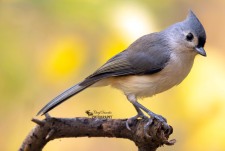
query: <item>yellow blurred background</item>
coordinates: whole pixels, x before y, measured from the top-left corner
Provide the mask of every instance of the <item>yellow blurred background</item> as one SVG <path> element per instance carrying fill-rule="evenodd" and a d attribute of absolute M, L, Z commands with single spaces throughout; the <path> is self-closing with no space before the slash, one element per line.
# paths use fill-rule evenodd
<path fill-rule="evenodd" d="M 174 146 L 163 146 L 158 151 L 225 151 L 225 134 L 223 130 L 225 123 L 225 48 L 224 36 L 225 32 L 225 0 L 172 0 L 168 1 L 164 0 L 128 0 L 53 0 L 0 0 L 0 95 L 0 115 L 1 119 L 0 126 L 0 151 L 7 151 L 17 150 L 28 133 L 36 125 L 30 121 L 43 106 L 54 97 L 71 86 L 82 80 L 115 54 L 125 49 L 136 39 L 142 35 L 161 30 L 174 23 L 185 19 L 189 9 L 193 10 L 204 25 L 207 35 L 207 42 L 205 48 L 208 54 L 206 58 L 198 56 L 191 72 L 182 84 L 162 94 L 139 101 L 153 111 L 166 117 L 169 124 L 173 126 L 175 132 L 170 136 L 178 141 Z M 136 114 L 135 110 L 122 93 L 117 90 L 106 87 L 104 88 L 89 88 L 51 111 L 50 115 L 57 117 L 87 117 L 86 110 L 98 110 L 111 111 L 114 118 L 127 118 Z M 83 151 L 124 151 L 137 150 L 133 142 L 123 139 L 95 138 L 69 138 L 55 140 L 47 144 L 43 150 L 48 151 L 70 151 L 74 150 Z"/>

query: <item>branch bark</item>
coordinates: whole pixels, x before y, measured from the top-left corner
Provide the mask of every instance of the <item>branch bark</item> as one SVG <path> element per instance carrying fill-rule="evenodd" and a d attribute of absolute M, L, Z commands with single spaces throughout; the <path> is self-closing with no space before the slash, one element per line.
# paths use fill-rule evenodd
<path fill-rule="evenodd" d="M 155 119 L 149 127 L 147 131 L 148 135 L 144 134 L 144 127 L 148 121 L 144 119 L 136 120 L 132 123 L 131 127 L 131 131 L 126 128 L 126 119 L 106 119 L 84 118 L 58 118 L 48 117 L 43 120 L 33 119 L 31 120 L 37 124 L 24 140 L 19 150 L 20 151 L 41 151 L 46 144 L 50 141 L 58 138 L 73 137 L 112 137 L 129 139 L 135 143 L 139 151 L 155 151 L 159 147 L 163 145 L 172 145 L 176 142 L 174 139 L 169 141 L 168 139 L 173 130 L 171 126 L 169 130 L 164 130 L 161 123 Z"/>

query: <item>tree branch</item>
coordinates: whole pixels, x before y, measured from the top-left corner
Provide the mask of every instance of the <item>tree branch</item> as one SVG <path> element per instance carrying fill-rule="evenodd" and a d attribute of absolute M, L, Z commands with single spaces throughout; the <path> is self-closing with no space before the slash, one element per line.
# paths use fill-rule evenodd
<path fill-rule="evenodd" d="M 172 145 L 175 143 L 175 139 L 168 141 L 168 139 L 170 134 L 172 134 L 172 127 L 168 130 L 164 130 L 161 123 L 155 119 L 153 122 L 148 128 L 147 135 L 144 132 L 144 127 L 148 121 L 143 119 L 135 120 L 130 127 L 131 127 L 131 131 L 126 128 L 126 119 L 107 119 L 85 118 L 57 118 L 47 117 L 43 120 L 33 119 L 31 120 L 37 124 L 37 125 L 28 135 L 23 142 L 19 150 L 20 151 L 41 151 L 44 146 L 51 140 L 58 138 L 73 137 L 109 137 L 124 138 L 129 139 L 134 142 L 137 146 L 139 151 L 154 151 L 160 146 L 164 145 L 164 144 L 168 145 Z"/>

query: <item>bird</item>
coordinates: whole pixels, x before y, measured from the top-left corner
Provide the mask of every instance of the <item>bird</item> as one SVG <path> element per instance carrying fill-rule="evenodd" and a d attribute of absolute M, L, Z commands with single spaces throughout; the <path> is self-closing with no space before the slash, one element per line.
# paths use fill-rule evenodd
<path fill-rule="evenodd" d="M 192 10 L 189 10 L 187 17 L 182 21 L 174 24 L 159 32 L 150 33 L 139 38 L 135 41 L 127 48 L 110 59 L 93 73 L 80 82 L 63 92 L 48 103 L 36 114 L 39 115 L 44 115 L 57 106 L 88 87 L 111 86 L 122 91 L 125 95 L 130 103 L 133 105 L 137 112 L 137 115 L 127 119 L 126 124 L 127 129 L 130 129 L 129 123 L 138 118 L 149 118 L 148 126 L 154 119 L 159 120 L 164 126 L 168 128 L 167 119 L 153 112 L 138 102 L 138 99 L 149 97 L 165 91 L 181 83 L 189 73 L 193 65 L 194 59 L 198 54 L 206 57 L 206 51 L 203 49 L 206 42 L 206 33 L 203 26 Z"/>

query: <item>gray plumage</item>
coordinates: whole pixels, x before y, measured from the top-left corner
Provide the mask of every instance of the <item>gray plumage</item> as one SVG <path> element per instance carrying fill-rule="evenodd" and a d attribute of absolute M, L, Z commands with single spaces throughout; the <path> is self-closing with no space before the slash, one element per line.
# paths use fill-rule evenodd
<path fill-rule="evenodd" d="M 150 113 L 151 112 L 139 104 L 136 99 L 138 97 L 147 97 L 164 91 L 180 83 L 188 74 L 193 64 L 194 56 L 199 53 L 205 57 L 206 54 L 203 48 L 205 43 L 206 37 L 205 31 L 202 25 L 192 11 L 190 11 L 188 17 L 183 21 L 175 24 L 162 31 L 146 35 L 138 39 L 126 49 L 109 60 L 96 71 L 81 82 L 62 93 L 51 101 L 38 112 L 38 115 L 46 113 L 69 98 L 90 86 L 103 82 L 103 85 L 110 85 L 123 91 L 129 100 L 135 107 L 139 115 L 143 115 L 140 109 Z M 150 116 L 155 116 L 155 114 L 150 114 Z"/>

